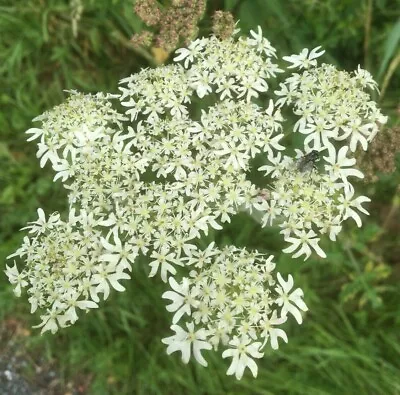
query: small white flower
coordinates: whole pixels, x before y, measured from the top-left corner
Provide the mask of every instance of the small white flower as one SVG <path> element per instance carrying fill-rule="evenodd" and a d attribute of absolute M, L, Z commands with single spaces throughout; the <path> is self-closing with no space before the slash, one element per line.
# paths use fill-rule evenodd
<path fill-rule="evenodd" d="M 359 142 L 364 151 L 366 151 L 368 146 L 368 140 L 372 132 L 373 134 L 371 124 L 363 124 L 362 118 L 356 118 L 351 120 L 348 124 L 342 127 L 344 133 L 340 137 L 340 141 L 349 137 L 350 139 L 349 147 L 352 152 L 356 152 L 355 151 Z"/>
<path fill-rule="evenodd" d="M 53 165 L 53 169 L 58 173 L 54 176 L 53 181 L 55 181 L 60 178 L 61 178 L 62 182 L 64 183 L 67 179 L 71 177 L 75 174 L 74 167 L 70 162 L 64 159 L 61 159 L 60 161 L 54 164 Z"/>
<path fill-rule="evenodd" d="M 42 328 L 41 333 L 42 334 L 47 331 L 50 330 L 52 334 L 54 334 L 58 331 L 59 325 L 63 328 L 62 321 L 62 320 L 58 310 L 57 309 L 53 307 L 52 309 L 47 311 L 47 314 L 41 315 L 40 317 L 42 321 L 41 323 L 35 326 L 32 327 L 35 328 Z"/>
<path fill-rule="evenodd" d="M 283 59 L 293 64 L 287 68 L 309 68 L 310 66 L 314 66 L 318 63 L 315 59 L 323 55 L 326 52 L 323 50 L 319 52 L 318 51 L 322 46 L 318 46 L 310 51 L 307 48 L 303 49 L 299 55 L 284 56 Z"/>
<path fill-rule="evenodd" d="M 368 197 L 362 196 L 356 197 L 358 198 L 353 199 L 354 193 L 354 188 L 349 185 L 349 187 L 345 189 L 345 195 L 341 195 L 339 198 L 339 203 L 338 208 L 342 211 L 343 215 L 343 219 L 345 220 L 349 218 L 353 218 L 359 228 L 363 224 L 359 215 L 353 208 L 353 207 L 357 209 L 367 215 L 369 215 L 368 211 L 361 206 L 362 203 L 372 201 Z"/>
<path fill-rule="evenodd" d="M 304 146 L 311 150 L 315 150 L 320 151 L 322 147 L 328 147 L 332 146 L 331 139 L 336 139 L 338 133 L 334 130 L 332 130 L 332 125 L 324 120 L 317 118 L 312 122 L 308 123 L 306 128 L 298 130 L 300 133 L 308 135 L 307 136 L 304 141 Z"/>
<path fill-rule="evenodd" d="M 260 321 L 263 331 L 262 336 L 265 337 L 265 341 L 261 347 L 261 349 L 265 346 L 269 339 L 272 349 L 276 350 L 279 348 L 278 339 L 279 338 L 283 339 L 287 344 L 288 340 L 286 333 L 282 329 L 274 327 L 277 325 L 281 325 L 287 321 L 287 316 L 283 316 L 279 318 L 277 316 L 277 312 L 278 311 L 274 310 L 270 318 L 267 317 Z"/>
<path fill-rule="evenodd" d="M 263 217 L 262 218 L 261 226 L 264 227 L 268 224 L 270 226 L 272 226 L 274 219 L 281 214 L 282 210 L 279 206 L 277 208 L 277 204 L 276 200 L 271 200 L 269 201 L 265 200 L 254 207 L 258 208 L 257 209 L 265 213 Z"/>
<path fill-rule="evenodd" d="M 265 165 L 258 168 L 259 171 L 265 171 L 265 175 L 267 175 L 271 174 L 271 178 L 276 178 L 280 176 L 281 174 L 282 159 L 282 155 L 279 151 L 276 156 L 272 158 L 272 156 L 268 157 L 269 162 L 271 162 L 271 165 Z"/>
<path fill-rule="evenodd" d="M 40 167 L 43 168 L 46 164 L 48 160 L 50 161 L 53 166 L 58 162 L 60 158 L 59 157 L 57 151 L 58 146 L 57 148 L 52 142 L 49 141 L 45 143 L 40 142 L 37 144 L 38 148 L 36 155 L 37 158 L 40 158 Z"/>
<path fill-rule="evenodd" d="M 161 275 L 162 281 L 167 282 L 168 274 L 176 275 L 176 270 L 171 263 L 177 264 L 183 267 L 183 263 L 176 259 L 176 255 L 168 250 L 167 247 L 163 247 L 160 251 L 153 251 L 150 257 L 154 259 L 149 263 L 151 269 L 149 277 L 154 277 L 161 266 Z"/>
<path fill-rule="evenodd" d="M 302 318 L 301 311 L 308 311 L 308 308 L 302 299 L 304 294 L 302 290 L 298 288 L 289 294 L 294 284 L 292 275 L 288 275 L 288 281 L 284 281 L 280 273 L 277 273 L 277 277 L 280 285 L 276 286 L 276 291 L 280 296 L 276 300 L 277 305 L 282 307 L 281 312 L 281 316 L 283 317 L 287 316 L 287 313 L 291 313 L 295 318 L 299 325 L 302 323 Z"/>
<path fill-rule="evenodd" d="M 126 291 L 125 289 L 119 282 L 120 280 L 125 279 L 131 279 L 130 275 L 120 270 L 115 271 L 115 265 L 111 264 L 106 265 L 102 264 L 98 264 L 96 268 L 97 273 L 93 275 L 93 284 L 97 284 L 95 291 L 95 302 L 98 302 L 99 300 L 96 293 L 103 293 L 104 301 L 108 298 L 110 291 L 110 285 L 116 290 L 120 292 Z"/>
<path fill-rule="evenodd" d="M 304 260 L 308 259 L 312 252 L 311 247 L 315 250 L 320 257 L 325 258 L 327 257 L 323 250 L 319 247 L 318 243 L 319 239 L 314 231 L 310 229 L 307 233 L 305 230 L 294 230 L 296 237 L 288 237 L 284 240 L 293 244 L 282 251 L 286 253 L 291 253 L 296 250 L 300 247 L 300 249 L 293 255 L 294 259 L 304 254 L 305 258 Z"/>
<path fill-rule="evenodd" d="M 38 215 L 38 219 L 37 221 L 29 222 L 30 225 L 27 226 L 21 229 L 22 230 L 29 229 L 29 233 L 38 234 L 38 235 L 43 233 L 54 228 L 55 226 L 59 224 L 60 220 L 60 216 L 59 213 L 54 213 L 49 216 L 48 220 L 46 220 L 45 214 L 43 210 L 44 209 L 38 208 L 37 211 Z"/>
<path fill-rule="evenodd" d="M 337 216 L 325 222 L 322 228 L 320 229 L 321 233 L 324 233 L 329 232 L 329 236 L 330 240 L 335 241 L 336 241 L 336 237 L 340 232 L 342 228 L 341 224 L 342 220 L 340 215 L 337 215 Z"/>
<path fill-rule="evenodd" d="M 202 250 L 197 248 L 194 248 L 187 252 L 186 265 L 193 265 L 200 269 L 204 266 L 208 266 L 211 262 L 213 257 L 217 255 L 218 251 L 215 247 L 215 242 L 211 242 L 206 249 Z"/>
<path fill-rule="evenodd" d="M 255 47 L 257 51 L 261 52 L 262 50 L 267 56 L 271 56 L 276 57 L 276 52 L 275 48 L 272 47 L 270 43 L 262 34 L 262 30 L 260 26 L 257 27 L 257 32 L 250 30 L 250 35 L 254 38 L 252 39 L 248 38 L 247 41 L 249 44 Z"/>
<path fill-rule="evenodd" d="M 356 80 L 360 83 L 362 87 L 368 87 L 374 90 L 378 90 L 378 86 L 377 82 L 373 79 L 372 75 L 366 70 L 364 68 L 363 70 L 359 64 L 358 67 L 356 71 L 355 72 L 354 71 Z"/>
<path fill-rule="evenodd" d="M 195 360 L 203 366 L 207 366 L 207 362 L 201 354 L 201 350 L 212 350 L 212 345 L 207 340 L 206 330 L 202 328 L 197 331 L 194 330 L 194 323 L 191 322 L 186 324 L 188 331 L 186 331 L 177 325 L 172 325 L 171 328 L 176 334 L 172 336 L 161 340 L 163 343 L 168 345 L 167 350 L 167 354 L 169 355 L 174 352 L 180 351 L 182 355 L 182 361 L 187 364 L 189 362 L 192 351 Z"/>
<path fill-rule="evenodd" d="M 201 74 L 197 73 L 192 73 L 190 76 L 190 83 L 191 87 L 195 90 L 199 98 L 202 98 L 212 92 L 212 88 L 211 85 L 213 81 L 213 75 L 205 71 Z"/>
<path fill-rule="evenodd" d="M 77 293 L 71 293 L 67 294 L 66 298 L 63 302 L 58 304 L 57 307 L 62 309 L 65 311 L 63 315 L 58 318 L 60 323 L 62 327 L 73 324 L 78 320 L 78 316 L 76 310 L 78 308 L 86 311 L 92 308 L 98 308 L 98 304 L 92 301 L 88 300 L 78 300 L 80 295 Z"/>
<path fill-rule="evenodd" d="M 264 354 L 259 352 L 261 346 L 261 342 L 253 342 L 251 338 L 246 335 L 244 335 L 240 338 L 236 336 L 228 343 L 232 348 L 225 350 L 222 354 L 222 358 L 232 357 L 232 361 L 230 367 L 228 368 L 227 375 L 231 375 L 235 374 L 236 379 L 240 380 L 242 378 L 245 368 L 248 367 L 252 373 L 254 377 L 257 377 L 258 369 L 257 365 L 253 358 L 262 358 Z"/>
<path fill-rule="evenodd" d="M 99 260 L 105 262 L 109 262 L 120 270 L 129 269 L 127 270 L 132 271 L 132 265 L 137 257 L 138 255 L 138 248 L 127 242 L 122 243 L 122 242 L 116 233 L 114 233 L 114 237 L 115 245 L 113 245 L 107 240 L 101 237 L 101 243 L 105 250 L 105 251 L 99 258 Z"/>
<path fill-rule="evenodd" d="M 174 315 L 171 323 L 175 324 L 179 321 L 184 314 L 191 315 L 191 307 L 198 307 L 198 301 L 194 300 L 199 290 L 190 290 L 190 284 L 189 279 L 185 278 L 183 279 L 181 284 L 178 284 L 174 278 L 170 276 L 169 283 L 173 291 L 167 291 L 162 294 L 162 298 L 166 299 L 170 299 L 172 303 L 166 307 L 167 311 L 176 313 Z"/>
<path fill-rule="evenodd" d="M 205 46 L 207 42 L 207 39 L 203 38 L 204 39 L 195 39 L 197 40 L 191 42 L 188 48 L 181 48 L 176 50 L 176 52 L 177 56 L 172 59 L 176 62 L 178 62 L 185 59 L 183 67 L 188 68 L 190 64 L 194 61 L 195 57 L 202 51 Z"/>
<path fill-rule="evenodd" d="M 14 293 L 17 297 L 21 296 L 21 287 L 26 287 L 29 283 L 25 280 L 25 276 L 23 273 L 19 273 L 16 263 L 14 261 L 14 266 L 10 268 L 7 264 L 6 266 L 6 270 L 4 271 L 7 276 L 10 283 L 12 284 L 16 284 L 15 288 L 13 289 Z"/>
<path fill-rule="evenodd" d="M 44 136 L 45 132 L 45 130 L 37 128 L 30 128 L 24 133 L 32 135 L 26 140 L 28 141 L 32 141 L 40 137 Z"/>
<path fill-rule="evenodd" d="M 329 156 L 324 158 L 328 165 L 325 165 L 325 170 L 330 173 L 333 179 L 341 178 L 344 184 L 348 185 L 347 177 L 352 176 L 360 178 L 364 178 L 363 173 L 357 169 L 351 168 L 356 162 L 356 158 L 346 158 L 349 146 L 344 146 L 340 148 L 336 156 L 336 149 L 332 146 L 328 146 Z"/>

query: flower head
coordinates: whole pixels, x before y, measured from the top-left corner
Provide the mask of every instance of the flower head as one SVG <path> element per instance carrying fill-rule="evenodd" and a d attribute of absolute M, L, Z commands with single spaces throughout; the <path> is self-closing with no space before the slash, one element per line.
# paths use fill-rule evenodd
<path fill-rule="evenodd" d="M 101 298 L 106 300 L 113 290 L 123 292 L 139 253 L 147 257 L 150 278 L 159 274 L 168 289 L 161 296 L 170 301 L 166 308 L 172 315 L 173 336 L 163 339 L 168 353 L 181 352 L 183 362 L 188 363 L 192 357 L 203 366 L 208 365 L 201 351 L 222 349 L 223 358 L 232 358 L 227 374 L 241 379 L 247 367 L 256 377 L 257 363 L 267 345 L 275 350 L 288 339 L 282 326 L 293 316 L 299 325 L 307 308 L 300 288 L 295 289 L 292 275 L 286 281 L 275 270 L 274 256 L 232 246 L 218 248 L 213 241 L 204 249 L 199 248 L 201 238 L 212 230 L 218 231 L 240 211 L 246 211 L 259 218 L 262 226 L 277 226 L 288 246 L 282 251 L 307 258 L 314 252 L 324 259 L 326 255 L 320 245 L 321 235 L 326 233 L 333 242 L 341 230 L 343 221 L 351 217 L 361 226 L 360 212 L 368 213 L 362 205 L 369 198 L 356 195 L 352 178 L 363 178 L 351 153 L 359 146 L 366 149 L 386 120 L 365 90 L 377 88 L 370 74 L 362 69 L 349 73 L 327 64 L 318 65 L 317 60 L 324 52 L 319 47 L 283 58 L 297 71 L 285 77 L 275 92 L 270 92 L 270 84 L 282 71 L 276 63 L 277 52 L 259 28 L 247 37 L 239 37 L 235 29 L 221 41 L 215 36 L 197 39 L 177 50 L 174 64 L 143 70 L 120 81 L 118 95 L 103 94 L 83 95 L 72 91 L 66 102 L 36 118 L 42 126 L 27 131 L 29 141 L 38 140 L 37 156 L 42 167 L 50 162 L 55 172 L 54 181 L 62 182 L 67 191 L 70 210 L 64 221 L 57 212 L 47 216 L 38 208 L 38 220 L 28 223 L 22 246 L 8 257 L 23 260 L 25 265 L 15 262 L 4 270 L 18 297 L 26 288 L 32 312 L 40 311 L 42 333 L 73 325 L 79 318 L 79 312 L 97 308 Z M 136 5 L 148 25 L 178 26 L 153 0 L 140 0 Z M 265 172 L 265 185 L 257 186 L 248 177 L 257 156 L 265 161 L 259 170 Z M 175 0 L 172 7 L 181 10 L 196 7 L 196 20 L 204 11 L 204 1 Z M 283 151 L 292 132 L 300 135 L 303 144 L 295 156 Z M 180 38 L 149 34 L 147 40 L 163 37 L 165 46 L 171 49 Z M 290 110 L 297 119 L 293 128 L 287 126 L 283 115 Z M 122 110 L 113 110 L 114 100 Z"/>

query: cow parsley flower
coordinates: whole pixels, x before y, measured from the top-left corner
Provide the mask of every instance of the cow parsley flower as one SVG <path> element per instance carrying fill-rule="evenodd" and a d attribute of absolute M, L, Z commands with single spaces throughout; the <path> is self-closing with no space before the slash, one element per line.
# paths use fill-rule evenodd
<path fill-rule="evenodd" d="M 303 300 L 303 291 L 299 288 L 298 288 L 289 294 L 294 285 L 293 278 L 290 274 L 288 278 L 285 282 L 279 272 L 277 276 L 279 284 L 276 288 L 276 292 L 280 295 L 275 302 L 282 307 L 281 312 L 281 317 L 286 317 L 287 313 L 291 313 L 299 324 L 303 323 L 302 322 L 302 318 L 301 311 L 307 311 L 308 309 Z"/>
<path fill-rule="evenodd" d="M 354 193 L 354 188 L 350 186 L 350 187 L 345 189 L 345 194 L 340 196 L 339 199 L 340 204 L 339 207 L 343 213 L 344 219 L 353 218 L 356 223 L 358 227 L 361 227 L 362 223 L 361 219 L 358 213 L 353 209 L 355 208 L 365 214 L 369 215 L 368 211 L 362 207 L 362 203 L 372 201 L 368 197 L 362 196 L 356 197 L 358 198 L 353 199 Z"/>
<path fill-rule="evenodd" d="M 363 178 L 363 174 L 358 170 L 352 167 L 355 163 L 355 158 L 347 158 L 348 146 L 343 146 L 337 153 L 333 146 L 328 146 L 328 156 L 323 156 L 325 172 L 316 170 L 300 171 L 298 164 L 304 154 L 299 151 L 297 160 L 287 156 L 278 155 L 274 158 L 268 158 L 269 163 L 258 169 L 273 179 L 270 186 L 264 188 L 268 193 L 268 198 L 258 197 L 253 200 L 253 206 L 261 215 L 260 222 L 262 226 L 277 224 L 282 228 L 281 233 L 290 245 L 282 250 L 287 253 L 294 253 L 293 257 L 304 255 L 307 260 L 314 250 L 320 257 L 325 258 L 326 254 L 320 247 L 318 234 L 329 233 L 330 240 L 335 240 L 342 227 L 342 222 L 352 216 L 360 227 L 362 222 L 356 210 L 367 213 L 360 203 L 369 201 L 368 197 L 360 196 L 353 203 L 349 203 L 354 189 L 347 177 L 353 176 Z"/>
<path fill-rule="evenodd" d="M 47 311 L 41 317 L 42 321 L 37 327 L 42 327 L 42 333 L 48 330 L 54 333 L 61 327 L 66 327 L 76 322 L 78 318 L 76 309 L 85 310 L 98 307 L 99 298 L 97 293 L 103 293 L 103 298 L 107 299 L 111 288 L 121 292 L 125 289 L 118 281 L 131 278 L 124 270 L 129 269 L 123 257 L 113 255 L 107 264 L 101 263 L 100 257 L 107 257 L 106 250 L 102 245 L 109 246 L 102 238 L 101 230 L 96 225 L 92 217 L 83 212 L 79 215 L 75 211 L 70 214 L 70 222 L 61 221 L 59 214 L 51 215 L 46 222 L 43 210 L 38 210 L 39 220 L 32 223 L 31 228 L 32 236 L 24 238 L 22 247 L 9 257 L 20 257 L 25 259 L 25 267 L 20 271 L 16 264 L 12 268 L 7 267 L 6 274 L 15 288 L 16 295 L 21 295 L 21 288 L 27 288 L 32 313 L 38 309 Z M 90 233 L 82 230 L 82 224 L 86 227 L 93 226 Z"/>
<path fill-rule="evenodd" d="M 257 377 L 258 369 L 257 365 L 253 359 L 254 358 L 260 358 L 264 355 L 258 351 L 262 343 L 258 342 L 252 342 L 250 337 L 244 335 L 240 339 L 236 336 L 228 343 L 231 347 L 223 352 L 222 356 L 223 358 L 232 357 L 232 361 L 230 366 L 227 372 L 227 375 L 235 374 L 236 379 L 240 380 L 242 378 L 245 368 L 248 367 L 251 371 L 254 377 Z"/>
<path fill-rule="evenodd" d="M 182 360 L 184 363 L 188 363 L 192 354 L 196 361 L 202 365 L 207 367 L 207 363 L 201 353 L 202 349 L 211 350 L 212 348 L 211 344 L 206 341 L 206 332 L 203 328 L 196 331 L 192 322 L 186 324 L 187 330 L 186 331 L 178 325 L 172 325 L 171 328 L 175 333 L 173 336 L 163 339 L 162 342 L 168 345 L 167 351 L 168 355 L 179 350 L 182 355 Z"/>
<path fill-rule="evenodd" d="M 28 226 L 27 226 L 21 229 L 23 230 L 28 229 L 30 234 L 35 234 L 40 235 L 40 234 L 52 229 L 56 226 L 60 218 L 60 217 L 59 213 L 54 213 L 49 216 L 48 220 L 46 220 L 46 217 L 44 212 L 43 209 L 39 208 L 37 209 L 38 217 L 37 221 L 30 222 Z"/>
<path fill-rule="evenodd" d="M 81 310 L 86 312 L 98 307 L 101 299 L 106 300 L 112 291 L 123 292 L 139 254 L 147 257 L 150 277 L 159 275 L 168 288 L 161 297 L 168 300 L 167 310 L 172 313 L 172 336 L 163 339 L 168 354 L 179 351 L 185 364 L 193 357 L 200 365 L 207 366 L 203 350 L 222 350 L 222 358 L 232 358 L 226 374 L 241 379 L 246 369 L 257 375 L 257 359 L 261 358 L 267 345 L 276 351 L 288 338 L 282 326 L 293 317 L 300 324 L 307 309 L 301 288 L 295 289 L 292 275 L 285 281 L 275 268 L 272 256 L 230 246 L 220 249 L 213 243 L 200 250 L 198 240 L 212 230 L 218 231 L 238 213 L 245 210 L 260 218 L 261 226 L 277 225 L 287 245 L 282 251 L 307 258 L 314 252 L 322 258 L 326 256 L 319 243 L 324 233 L 334 242 L 346 219 L 351 218 L 361 227 L 361 213 L 368 213 L 362 205 L 370 199 L 357 195 L 352 181 L 363 177 L 352 156 L 357 147 L 366 149 L 386 119 L 366 91 L 377 87 L 370 74 L 359 67 L 354 73 L 338 70 L 336 66 L 316 63 L 324 51 L 319 47 L 283 58 L 294 72 L 281 78 L 282 69 L 278 67 L 277 52 L 259 28 L 247 37 L 238 37 L 237 31 L 222 41 L 216 37 L 200 38 L 177 51 L 173 64 L 152 69 L 144 69 L 119 81 L 119 94 L 85 95 L 72 91 L 66 102 L 34 119 L 42 124 L 28 130 L 28 141 L 37 141 L 37 156 L 42 167 L 50 163 L 55 173 L 54 179 L 65 187 L 68 195 L 69 211 L 64 220 L 57 212 L 46 216 L 43 209 L 38 209 L 38 220 L 28 223 L 22 245 L 8 257 L 16 260 L 4 270 L 18 297 L 26 289 L 32 313 L 39 311 L 41 332 L 53 332 L 76 323 Z M 257 186 L 247 177 L 257 156 L 264 160 L 265 185 Z M 299 133 L 303 143 L 294 158 L 284 149 L 292 133 Z M 284 117 L 288 111 L 297 119 L 292 130 L 288 127 Z M 274 93 L 269 89 L 276 79 L 279 87 Z M 298 166 L 305 157 L 313 160 L 305 166 Z M 313 169 L 318 154 L 324 161 Z"/>
<path fill-rule="evenodd" d="M 311 254 L 313 248 L 321 258 L 326 258 L 326 255 L 323 251 L 318 244 L 319 238 L 316 237 L 316 234 L 313 230 L 305 231 L 294 230 L 295 237 L 286 237 L 285 240 L 286 241 L 293 244 L 281 251 L 288 253 L 291 253 L 298 249 L 298 251 L 292 256 L 295 258 L 300 256 L 304 254 L 306 256 L 305 261 Z"/>
<path fill-rule="evenodd" d="M 276 326 L 280 325 L 285 323 L 287 319 L 286 315 L 279 317 L 277 315 L 277 310 L 274 310 L 269 318 L 265 316 L 265 319 L 261 320 L 261 327 L 264 332 L 264 339 L 265 337 L 264 344 L 260 347 L 263 348 L 268 341 L 269 341 L 273 350 L 279 349 L 278 338 L 280 338 L 287 343 L 288 339 L 286 333 L 281 329 Z"/>
<path fill-rule="evenodd" d="M 359 67 L 357 71 L 353 73 L 337 70 L 335 66 L 326 64 L 318 66 L 315 59 L 319 53 L 313 53 L 317 48 L 310 52 L 311 62 L 307 62 L 307 50 L 303 50 L 302 55 L 283 58 L 293 63 L 292 67 L 301 69 L 304 61 L 309 65 L 300 73 L 294 73 L 286 78 L 285 82 L 280 84 L 280 90 L 274 91 L 279 97 L 277 106 L 291 105 L 296 116 L 300 117 L 294 126 L 294 131 L 306 134 L 305 145 L 307 150 L 326 148 L 333 145 L 333 141 L 347 141 L 353 153 L 359 143 L 365 151 L 367 146 L 379 129 L 378 123 L 383 124 L 387 122 L 387 117 L 383 116 L 377 107 L 376 103 L 372 101 L 369 93 L 364 91 L 365 87 L 376 89 L 376 84 L 372 83 L 370 79 L 366 77 L 367 83 L 360 77 L 364 71 Z"/>
<path fill-rule="evenodd" d="M 324 50 L 318 51 L 322 48 L 319 46 L 310 51 L 307 49 L 303 49 L 299 55 L 284 56 L 283 59 L 293 64 L 287 68 L 302 68 L 306 69 L 312 66 L 316 66 L 317 63 L 315 59 L 323 55 L 325 52 Z"/>
<path fill-rule="evenodd" d="M 257 373 L 257 366 L 254 359 L 263 357 L 262 349 L 270 342 L 272 349 L 279 349 L 278 338 L 288 341 L 286 333 L 279 326 L 286 322 L 288 311 L 294 316 L 299 324 L 302 323 L 300 309 L 305 312 L 307 308 L 302 299 L 303 295 L 300 288 L 289 294 L 294 282 L 290 275 L 287 283 L 277 274 L 279 285 L 275 280 L 273 256 L 265 256 L 255 251 L 251 252 L 231 246 L 220 250 L 212 243 L 204 250 L 192 250 L 186 260 L 191 269 L 189 277 L 184 277 L 179 284 L 174 278 L 169 280 L 173 291 L 168 291 L 163 294 L 163 298 L 170 299 L 172 303 L 166 307 L 168 311 L 173 312 L 173 330 L 183 335 L 182 322 L 190 323 L 192 330 L 203 330 L 203 339 L 217 351 L 221 346 L 225 349 L 222 353 L 223 358 L 233 357 L 227 375 L 235 374 L 237 379 L 241 378 L 247 366 L 256 377 Z M 166 352 L 183 351 L 182 346 L 187 351 L 189 345 L 178 342 L 179 334 L 163 342 L 170 345 Z M 187 353 L 183 361 L 188 362 Z M 212 250 L 213 254 L 208 253 Z"/>
<path fill-rule="evenodd" d="M 329 164 L 325 165 L 325 170 L 331 175 L 332 179 L 341 179 L 345 185 L 349 185 L 347 177 L 351 176 L 361 178 L 365 178 L 362 172 L 352 167 L 356 164 L 356 158 L 347 158 L 348 146 L 342 146 L 336 154 L 334 147 L 330 146 L 328 148 L 329 152 L 329 156 L 323 158 Z"/>

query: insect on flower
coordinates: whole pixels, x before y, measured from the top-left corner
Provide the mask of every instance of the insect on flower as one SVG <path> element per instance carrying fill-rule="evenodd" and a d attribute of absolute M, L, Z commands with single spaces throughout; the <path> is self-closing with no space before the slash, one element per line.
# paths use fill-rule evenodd
<path fill-rule="evenodd" d="M 297 160 L 296 166 L 298 171 L 302 172 L 302 173 L 310 171 L 313 169 L 316 169 L 316 163 L 319 159 L 319 152 L 315 150 L 313 150 Z"/>

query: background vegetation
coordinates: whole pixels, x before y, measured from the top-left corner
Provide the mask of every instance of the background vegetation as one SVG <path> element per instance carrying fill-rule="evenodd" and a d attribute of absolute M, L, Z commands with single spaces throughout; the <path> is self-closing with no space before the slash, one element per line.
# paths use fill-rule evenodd
<path fill-rule="evenodd" d="M 219 244 L 230 243 L 275 252 L 281 272 L 292 272 L 299 286 L 303 288 L 310 311 L 302 326 L 287 327 L 289 343 L 265 356 L 260 365 L 259 377 L 254 380 L 247 374 L 239 383 L 224 374 L 228 365 L 217 356 L 209 356 L 209 367 L 205 369 L 194 363 L 184 366 L 177 354 L 167 357 L 161 339 L 167 335 L 170 320 L 160 296 L 165 288 L 161 281 L 147 279 L 147 267 L 144 261 L 135 265 L 135 273 L 125 293 L 114 292 L 101 308 L 81 318 L 76 325 L 57 334 L 40 336 L 39 331 L 31 328 L 39 319 L 31 316 L 26 298 L 15 299 L 4 275 L 0 273 L 0 394 L 4 369 L 14 370 L 32 392 L 48 394 L 305 394 L 400 394 L 400 269 L 399 162 L 397 157 L 397 170 L 390 174 L 379 174 L 376 182 L 359 185 L 373 201 L 369 207 L 370 214 L 361 230 L 348 223 L 336 243 L 326 242 L 327 260 L 311 259 L 303 263 L 280 253 L 281 243 L 272 230 L 263 230 L 250 218 L 239 214 L 224 231 L 210 235 L 204 244 L 214 238 Z M 0 0 L 0 262 L 18 246 L 23 236 L 18 230 L 35 217 L 37 206 L 48 212 L 66 209 L 65 193 L 59 183 L 53 183 L 51 169 L 40 169 L 35 156 L 35 145 L 26 143 L 24 131 L 32 126 L 31 119 L 64 100 L 67 88 L 87 92 L 116 91 L 118 80 L 158 61 L 155 51 L 135 50 L 128 41 L 145 26 L 134 13 L 131 0 L 83 0 L 83 12 L 74 36 L 71 21 L 71 6 L 66 0 Z M 260 24 L 265 34 L 282 55 L 321 45 L 327 50 L 324 60 L 349 71 L 361 64 L 372 73 L 382 88 L 380 104 L 392 127 L 399 126 L 400 56 L 400 8 L 398 2 L 391 0 L 214 0 L 208 2 L 205 17 L 200 23 L 200 34 L 210 34 L 210 17 L 216 9 L 231 10 L 244 33 Z"/>

